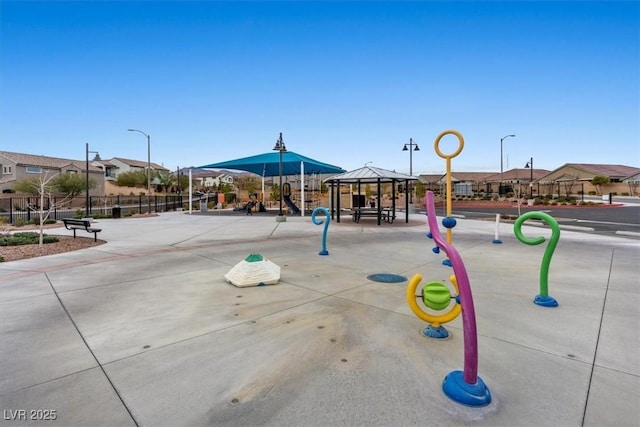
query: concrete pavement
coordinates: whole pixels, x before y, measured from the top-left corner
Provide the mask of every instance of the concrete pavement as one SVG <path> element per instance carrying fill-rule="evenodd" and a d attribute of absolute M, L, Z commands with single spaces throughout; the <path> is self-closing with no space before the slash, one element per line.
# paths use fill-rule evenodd
<path fill-rule="evenodd" d="M 639 426 L 640 413 L 640 241 L 563 231 L 550 264 L 549 294 L 560 302 L 556 309 L 532 304 L 539 291 L 539 272 L 545 244 L 531 247 L 517 241 L 510 224 L 500 224 L 501 245 L 493 244 L 494 223 L 459 219 L 452 240 L 463 259 L 471 281 L 478 332 L 479 375 L 491 391 L 492 403 L 477 409 L 450 401 L 441 389 L 446 374 L 463 368 L 463 338 L 461 317 L 445 325 L 452 337 L 440 342 L 421 335 L 426 324 L 412 313 L 405 300 L 406 283 L 375 283 L 366 278 L 373 273 L 421 274 L 425 282 L 446 280 L 453 271 L 442 264 L 443 254 L 433 254 L 424 215 L 412 215 L 410 223 L 371 225 L 376 221 L 330 223 L 327 240 L 328 256 L 319 256 L 323 226 L 314 225 L 309 217 L 291 217 L 279 224 L 272 216 L 206 215 L 171 212 L 154 217 L 99 220 L 103 245 L 75 252 L 0 264 L 0 425 L 121 426 L 413 426 Z M 261 254 L 283 268 L 279 285 L 239 288 L 225 282 L 224 274 L 253 251 Z M 524 224 L 524 235 L 549 237 L 550 230 Z M 48 230 L 48 234 L 71 234 L 65 228 Z"/>

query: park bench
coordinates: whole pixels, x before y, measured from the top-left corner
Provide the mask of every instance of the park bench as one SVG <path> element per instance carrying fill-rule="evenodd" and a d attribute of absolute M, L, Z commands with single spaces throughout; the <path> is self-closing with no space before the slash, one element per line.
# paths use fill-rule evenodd
<path fill-rule="evenodd" d="M 69 230 L 73 230 L 74 238 L 76 238 L 76 230 L 81 229 L 79 230 L 84 230 L 90 233 L 94 233 L 94 241 L 97 241 L 97 233 L 101 231 L 101 229 L 91 227 L 91 221 L 86 219 L 82 219 L 64 218 L 63 221 L 65 228 Z"/>

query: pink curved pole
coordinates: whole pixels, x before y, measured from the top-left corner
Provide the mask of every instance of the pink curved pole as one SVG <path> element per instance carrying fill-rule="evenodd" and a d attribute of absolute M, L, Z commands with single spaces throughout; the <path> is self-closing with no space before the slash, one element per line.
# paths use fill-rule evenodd
<path fill-rule="evenodd" d="M 462 259 L 457 250 L 444 239 L 440 233 L 438 226 L 435 210 L 434 197 L 433 192 L 428 191 L 426 195 L 426 204 L 428 224 L 433 238 L 436 243 L 447 255 L 452 264 L 452 267 L 456 278 L 459 290 L 461 308 L 462 312 L 464 344 L 464 364 L 463 379 L 468 384 L 476 384 L 477 380 L 478 361 L 477 340 L 477 332 L 474 307 L 469 279 Z"/>

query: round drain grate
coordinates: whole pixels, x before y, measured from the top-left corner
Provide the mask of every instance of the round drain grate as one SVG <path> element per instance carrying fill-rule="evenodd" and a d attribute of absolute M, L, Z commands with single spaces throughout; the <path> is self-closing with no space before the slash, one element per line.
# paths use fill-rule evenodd
<path fill-rule="evenodd" d="M 367 279 L 372 281 L 386 283 L 399 283 L 407 281 L 407 277 L 401 275 L 385 273 L 380 273 L 378 274 L 374 274 L 367 276 Z"/>

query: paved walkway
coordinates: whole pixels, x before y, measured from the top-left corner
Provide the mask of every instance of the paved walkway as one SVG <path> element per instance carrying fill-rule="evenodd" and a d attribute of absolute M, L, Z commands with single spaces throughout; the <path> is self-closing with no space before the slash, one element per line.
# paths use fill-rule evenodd
<path fill-rule="evenodd" d="M 463 367 L 464 346 L 461 317 L 446 325 L 452 338 L 441 342 L 421 336 L 425 324 L 410 311 L 405 298 L 406 281 L 398 284 L 372 282 L 366 276 L 376 273 L 421 274 L 426 282 L 448 280 L 452 268 L 442 265 L 443 255 L 433 253 L 423 215 L 412 216 L 411 224 L 368 226 L 347 221 L 330 223 L 327 241 L 328 256 L 320 256 L 323 226 L 314 225 L 308 216 L 277 223 L 273 216 L 226 216 L 166 213 L 150 218 L 99 220 L 105 245 L 75 252 L 0 264 L 0 405 L 3 425 L 118 426 L 459 426 L 638 426 L 640 411 L 640 241 L 622 237 L 610 238 L 563 230 L 549 269 L 549 294 L 559 301 L 558 308 L 544 308 L 531 302 L 539 290 L 539 271 L 546 244 L 531 246 L 518 242 L 509 223 L 500 226 L 502 244 L 493 244 L 494 223 L 459 219 L 452 240 L 464 260 L 472 286 L 478 333 L 478 374 L 491 391 L 492 403 L 482 408 L 465 407 L 449 399 L 441 390 L 444 376 Z M 282 267 L 280 284 L 273 286 L 238 288 L 225 282 L 223 275 L 253 251 L 261 254 Z M 525 224 L 523 231 L 526 236 L 550 236 L 547 230 Z M 50 234 L 70 234 L 65 229 L 52 229 Z M 47 416 L 55 421 L 35 421 Z"/>

